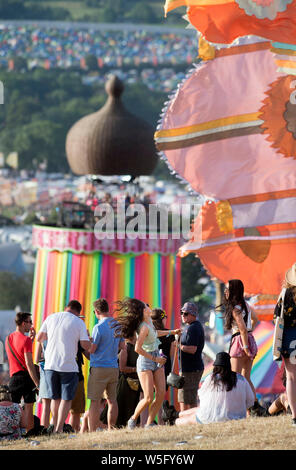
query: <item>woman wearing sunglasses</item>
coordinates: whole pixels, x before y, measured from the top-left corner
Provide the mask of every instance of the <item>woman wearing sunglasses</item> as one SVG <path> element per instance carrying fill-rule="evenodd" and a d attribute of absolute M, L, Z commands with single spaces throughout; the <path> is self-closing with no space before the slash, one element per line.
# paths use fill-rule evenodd
<path fill-rule="evenodd" d="M 163 366 L 166 361 L 165 357 L 160 356 L 158 347 L 160 343 L 158 337 L 165 336 L 168 334 L 178 334 L 181 330 L 156 330 L 151 319 L 152 312 L 149 305 L 137 299 L 126 298 L 122 301 L 118 301 L 116 310 L 115 311 L 117 324 L 116 329 L 116 334 L 121 336 L 126 339 L 132 337 L 136 331 L 137 338 L 135 346 L 135 350 L 139 355 L 137 362 L 137 372 L 143 392 L 143 398 L 138 404 L 133 414 L 128 421 L 128 428 L 133 430 L 136 426 L 138 418 L 145 409 L 149 406 L 149 412 L 147 422 L 145 427 L 150 427 L 154 425 L 154 420 L 163 402 L 166 390 L 165 377 Z"/>

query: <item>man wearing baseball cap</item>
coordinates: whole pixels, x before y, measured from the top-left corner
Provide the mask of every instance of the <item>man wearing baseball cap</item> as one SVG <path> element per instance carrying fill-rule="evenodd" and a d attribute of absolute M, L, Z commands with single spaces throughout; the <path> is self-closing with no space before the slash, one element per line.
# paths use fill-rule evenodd
<path fill-rule="evenodd" d="M 182 306 L 181 313 L 182 322 L 185 323 L 185 327 L 182 332 L 180 340 L 179 355 L 180 373 L 185 379 L 183 388 L 178 390 L 178 401 L 180 404 L 180 410 L 183 411 L 197 406 L 197 394 L 199 383 L 203 373 L 204 367 L 202 356 L 202 351 L 204 347 L 204 329 L 200 322 L 197 318 L 198 314 L 198 309 L 195 303 L 187 302 Z"/>

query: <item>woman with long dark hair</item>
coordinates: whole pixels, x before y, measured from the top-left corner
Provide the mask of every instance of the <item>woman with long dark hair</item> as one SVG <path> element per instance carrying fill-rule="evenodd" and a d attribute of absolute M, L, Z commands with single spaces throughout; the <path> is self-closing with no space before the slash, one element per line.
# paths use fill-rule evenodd
<path fill-rule="evenodd" d="M 169 334 L 170 329 L 166 328 L 165 323 L 167 318 L 166 314 L 164 310 L 159 308 L 157 308 L 152 310 L 151 318 L 154 326 L 157 331 L 161 330 L 166 331 L 167 334 L 163 336 L 160 336 L 160 340 L 159 349 L 167 359 L 165 365 L 164 364 L 165 375 L 166 379 L 169 374 L 170 374 L 172 366 L 171 357 L 173 357 L 175 348 L 175 338 L 173 334 Z M 168 389 L 168 386 L 165 388 Z"/>
<path fill-rule="evenodd" d="M 175 424 L 179 426 L 198 423 L 205 424 L 230 420 L 236 420 L 246 418 L 248 408 L 252 406 L 254 402 L 254 394 L 247 380 L 239 374 L 231 370 L 231 364 L 229 354 L 225 352 L 219 352 L 216 356 L 212 373 L 206 377 L 201 387 L 198 392 L 200 402 L 199 406 L 179 413 L 175 411 Z"/>
<path fill-rule="evenodd" d="M 162 404 L 164 397 L 166 388 L 165 383 L 165 376 L 163 366 L 167 360 L 159 354 L 159 341 L 158 336 L 163 336 L 169 334 L 178 334 L 181 330 L 156 330 L 152 323 L 151 316 L 152 311 L 149 305 L 137 299 L 126 298 L 122 301 L 118 301 L 115 312 L 116 322 L 116 334 L 121 336 L 126 339 L 132 337 L 136 331 L 137 339 L 135 346 L 135 350 L 138 354 L 137 365 L 137 372 L 144 395 L 143 399 L 139 402 L 133 414 L 128 422 L 128 428 L 133 430 L 136 426 L 138 417 L 149 405 L 149 412 L 147 422 L 145 427 L 153 426 L 155 418 Z"/>
<path fill-rule="evenodd" d="M 244 376 L 248 381 L 253 391 L 256 402 L 256 393 L 250 377 L 253 361 L 257 353 L 257 347 L 256 342 L 252 333 L 254 327 L 258 321 L 257 317 L 254 311 L 246 301 L 244 297 L 244 286 L 241 280 L 237 279 L 227 281 L 229 282 L 225 286 L 223 303 L 225 310 L 225 328 L 232 331 L 229 352 L 231 359 L 232 370 Z"/>

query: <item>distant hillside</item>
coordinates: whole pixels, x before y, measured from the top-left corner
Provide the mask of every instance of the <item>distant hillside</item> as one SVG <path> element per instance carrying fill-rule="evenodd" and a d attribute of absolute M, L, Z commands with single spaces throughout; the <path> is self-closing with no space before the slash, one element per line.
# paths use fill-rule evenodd
<path fill-rule="evenodd" d="M 153 0 L 117 0 L 29 0 L 0 0 L 0 20 L 13 20 L 24 19 L 30 20 L 67 21 L 81 21 L 92 22 L 115 23 L 122 23 L 126 22 L 133 23 L 175 25 L 184 26 L 184 21 L 181 14 L 186 10 L 181 8 L 176 12 L 171 12 L 167 18 L 164 18 L 163 1 Z"/>

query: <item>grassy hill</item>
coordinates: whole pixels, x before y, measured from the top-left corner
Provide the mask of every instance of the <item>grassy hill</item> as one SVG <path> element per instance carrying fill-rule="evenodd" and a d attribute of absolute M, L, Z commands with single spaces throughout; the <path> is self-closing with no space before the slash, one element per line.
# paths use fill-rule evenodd
<path fill-rule="evenodd" d="M 199 424 L 181 427 L 171 426 L 160 426 L 155 429 L 129 431 L 125 428 L 121 430 L 99 432 L 81 435 L 77 434 L 69 435 L 65 434 L 48 437 L 40 437 L 7 443 L 2 443 L 1 449 L 6 450 L 93 450 L 101 451 L 122 450 L 172 450 L 186 454 L 186 450 L 291 450 L 296 448 L 295 427 L 291 427 L 291 415 L 286 416 L 282 415 L 277 417 L 259 418 L 248 418 L 244 420 L 234 421 L 204 425 Z M 36 446 L 32 441 L 38 441 Z"/>

